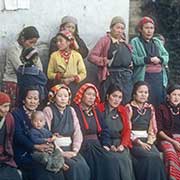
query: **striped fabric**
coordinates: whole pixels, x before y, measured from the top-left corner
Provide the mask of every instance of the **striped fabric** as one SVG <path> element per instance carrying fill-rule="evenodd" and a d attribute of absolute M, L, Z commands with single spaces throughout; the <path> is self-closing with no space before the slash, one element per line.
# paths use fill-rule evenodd
<path fill-rule="evenodd" d="M 169 178 L 167 179 L 172 180 L 180 180 L 180 152 L 176 151 L 176 150 L 172 144 L 173 143 L 171 143 L 167 141 L 161 141 L 161 147 L 163 151 L 166 170 Z M 175 134 L 174 136 L 173 134 L 174 140 L 175 140 L 179 142 L 180 144 L 180 136 L 179 134 Z"/>

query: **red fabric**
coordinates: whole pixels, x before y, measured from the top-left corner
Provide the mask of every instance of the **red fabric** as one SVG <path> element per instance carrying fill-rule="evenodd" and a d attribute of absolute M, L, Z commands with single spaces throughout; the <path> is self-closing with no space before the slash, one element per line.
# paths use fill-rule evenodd
<path fill-rule="evenodd" d="M 127 112 L 125 107 L 121 105 L 119 105 L 118 109 L 117 109 L 120 116 L 122 120 L 123 125 L 123 129 L 121 133 L 121 143 L 123 146 L 131 148 L 132 146 L 132 144 L 130 138 L 130 126 L 129 124 Z M 98 108 L 100 112 L 104 112 L 105 110 L 105 104 L 103 103 L 99 103 L 101 104 L 98 104 L 97 108 Z"/>
<path fill-rule="evenodd" d="M 5 103 L 10 103 L 11 101 L 9 95 L 5 94 L 7 93 L 1 92 L 0 93 L 0 105 L 4 104 Z"/>
<path fill-rule="evenodd" d="M 138 24 L 138 29 L 140 32 L 144 24 L 148 23 L 152 23 L 154 26 L 154 22 L 152 18 L 146 16 L 142 18 L 141 19 Z"/>
<path fill-rule="evenodd" d="M 179 180 L 180 178 L 180 152 L 176 151 L 174 147 L 170 142 L 166 141 L 161 141 L 161 147 L 163 151 L 166 170 L 169 177 L 168 179 L 174 179 Z M 179 142 L 180 144 L 180 135 L 174 135 L 173 139 Z"/>

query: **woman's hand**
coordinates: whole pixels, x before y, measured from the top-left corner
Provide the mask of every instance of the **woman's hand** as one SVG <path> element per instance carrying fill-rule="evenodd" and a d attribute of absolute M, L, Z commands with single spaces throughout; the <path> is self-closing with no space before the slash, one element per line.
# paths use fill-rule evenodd
<path fill-rule="evenodd" d="M 117 152 L 117 150 L 116 146 L 112 145 L 110 148 L 111 151 L 116 152 Z"/>
<path fill-rule="evenodd" d="M 36 144 L 34 145 L 34 149 L 40 152 L 45 152 L 52 153 L 54 149 L 54 145 L 51 143 L 49 144 Z"/>
<path fill-rule="evenodd" d="M 62 153 L 63 157 L 70 159 L 71 158 L 77 156 L 77 153 L 72 151 L 63 151 Z"/>
<path fill-rule="evenodd" d="M 151 62 L 154 64 L 160 64 L 161 60 L 157 57 L 156 56 L 151 58 Z"/>
<path fill-rule="evenodd" d="M 124 149 L 125 149 L 123 145 L 119 145 L 117 148 L 117 151 L 120 152 L 124 151 Z"/>
<path fill-rule="evenodd" d="M 107 146 L 103 146 L 104 149 L 108 151 L 110 151 L 110 148 Z"/>
<path fill-rule="evenodd" d="M 75 79 L 74 77 L 67 77 L 69 78 L 64 78 L 63 81 L 64 84 L 68 85 L 72 82 L 76 80 Z"/>
<path fill-rule="evenodd" d="M 175 149 L 180 152 L 180 143 L 177 141 L 173 141 L 172 143 Z"/>
<path fill-rule="evenodd" d="M 150 151 L 151 149 L 151 145 L 148 144 L 141 141 L 140 143 L 139 143 L 141 147 L 145 150 Z"/>

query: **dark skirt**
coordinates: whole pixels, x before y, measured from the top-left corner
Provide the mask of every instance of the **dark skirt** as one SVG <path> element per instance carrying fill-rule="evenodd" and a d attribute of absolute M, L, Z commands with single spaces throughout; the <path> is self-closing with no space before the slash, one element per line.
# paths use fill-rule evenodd
<path fill-rule="evenodd" d="M 66 180 L 90 180 L 90 170 L 86 162 L 83 157 L 79 154 L 77 156 L 70 159 L 65 159 L 65 163 L 69 166 L 69 169 L 66 171 L 64 171 L 64 175 Z"/>
<path fill-rule="evenodd" d="M 163 85 L 163 76 L 162 72 L 158 73 L 147 73 L 146 71 L 145 76 L 145 80 L 148 84 L 149 82 L 150 87 L 150 91 L 149 102 L 155 106 L 156 107 L 160 105 L 161 103 L 165 102 L 165 98 L 166 94 L 165 91 L 165 87 Z"/>
<path fill-rule="evenodd" d="M 136 180 L 166 180 L 166 176 L 164 166 L 162 161 L 160 157 L 160 153 L 159 152 L 153 144 L 151 151 L 147 151 L 145 150 L 140 146 L 133 146 L 133 148 L 131 149 L 133 164 Z"/>
<path fill-rule="evenodd" d="M 119 86 L 122 89 L 123 93 L 123 99 L 122 104 L 127 104 L 131 99 L 131 95 L 133 86 L 132 75 L 132 71 L 128 69 L 124 69 L 120 70 L 110 71 L 110 75 L 107 78 L 107 79 L 102 82 L 100 86 L 100 90 L 101 100 L 104 101 L 105 99 L 106 94 L 107 90 L 111 84 L 115 84 Z"/>
<path fill-rule="evenodd" d="M 97 140 L 89 140 L 85 142 L 87 143 L 83 143 L 82 147 L 81 152 L 90 168 L 91 172 L 91 180 L 134 180 L 134 175 L 133 173 L 131 160 L 129 155 L 128 150 L 121 153 L 119 153 L 109 152 L 102 148 Z"/>
<path fill-rule="evenodd" d="M 0 179 L 3 180 L 21 180 L 20 174 L 18 173 L 17 169 L 6 165 L 1 165 L 0 163 Z"/>
<path fill-rule="evenodd" d="M 25 167 L 20 167 L 21 173 L 22 171 L 23 180 L 65 180 L 63 173 L 63 171 L 59 171 L 58 173 L 53 173 L 55 172 L 48 171 L 41 165 L 36 163 L 36 164 L 33 165 L 28 167 L 27 166 Z"/>

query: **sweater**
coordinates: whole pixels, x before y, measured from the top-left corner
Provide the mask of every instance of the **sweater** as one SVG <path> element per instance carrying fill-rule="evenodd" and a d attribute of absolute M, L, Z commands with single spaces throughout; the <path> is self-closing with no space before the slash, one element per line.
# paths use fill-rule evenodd
<path fill-rule="evenodd" d="M 147 54 L 144 47 L 142 42 L 140 41 L 139 37 L 136 37 L 131 40 L 131 44 L 133 49 L 132 55 L 133 59 L 133 68 L 134 66 L 133 72 L 134 70 L 133 75 L 134 83 L 141 80 L 144 81 L 145 77 L 145 73 L 147 64 L 146 64 L 145 60 L 147 56 Z M 158 48 L 159 49 L 159 53 L 162 65 L 163 77 L 163 83 L 164 87 L 166 87 L 168 82 L 167 75 L 165 68 L 165 67 L 168 63 L 169 59 L 169 55 L 165 48 L 164 47 L 162 43 L 159 39 L 155 38 L 153 38 L 154 42 Z"/>
<path fill-rule="evenodd" d="M 17 83 L 17 79 L 16 75 L 18 67 L 21 65 L 22 65 L 22 63 L 20 59 L 20 58 L 23 48 L 18 42 L 16 42 L 10 47 L 9 48 L 6 53 L 6 59 L 5 70 L 3 78 L 3 81 L 13 82 Z M 37 62 L 36 66 L 41 70 L 43 69 L 42 66 L 42 64 L 40 59 L 37 55 L 36 59 L 37 58 L 36 62 Z"/>
<path fill-rule="evenodd" d="M 50 80 L 54 80 L 57 73 L 58 72 L 60 72 L 62 74 L 62 78 L 65 78 L 74 76 L 78 76 L 78 83 L 86 78 L 86 68 L 83 60 L 81 55 L 77 52 L 74 50 L 72 50 L 71 53 L 70 57 L 67 64 L 64 59 L 60 54 L 59 51 L 56 51 L 53 53 L 52 54 L 49 61 L 47 73 L 48 77 Z"/>

